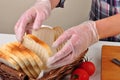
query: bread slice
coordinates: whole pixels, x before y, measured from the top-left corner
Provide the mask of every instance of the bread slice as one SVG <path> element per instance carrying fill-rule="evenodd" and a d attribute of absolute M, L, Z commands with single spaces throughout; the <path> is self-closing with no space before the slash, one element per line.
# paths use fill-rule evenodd
<path fill-rule="evenodd" d="M 38 30 L 33 30 L 32 33 L 34 35 L 41 40 L 48 44 L 51 49 L 53 53 L 54 54 L 58 52 L 63 46 L 64 44 L 61 45 L 57 48 L 53 48 L 52 45 L 55 40 L 64 32 L 64 29 L 58 26 L 55 27 L 45 26 L 43 27 L 42 27 Z"/>
<path fill-rule="evenodd" d="M 25 36 L 24 37 L 22 44 L 27 48 L 31 50 L 38 55 L 41 60 L 42 60 L 44 68 L 43 66 L 44 70 L 46 67 L 46 63 L 49 57 L 52 56 L 52 52 L 49 46 L 44 42 L 39 39 L 35 36 L 31 34 L 29 34 Z"/>
<path fill-rule="evenodd" d="M 7 65 L 12 68 L 18 70 L 20 70 L 20 68 L 17 62 L 14 60 L 9 56 L 0 51 L 0 62 L 5 64 L 6 65 Z"/>
<path fill-rule="evenodd" d="M 51 28 L 49 27 L 42 27 L 36 31 L 37 30 L 33 30 L 32 33 L 32 34 L 38 38 L 46 43 L 50 48 L 53 53 L 53 54 L 57 52 L 57 49 L 52 47 L 53 42 L 55 41 L 55 34 L 56 36 L 55 32 L 51 26 Z"/>

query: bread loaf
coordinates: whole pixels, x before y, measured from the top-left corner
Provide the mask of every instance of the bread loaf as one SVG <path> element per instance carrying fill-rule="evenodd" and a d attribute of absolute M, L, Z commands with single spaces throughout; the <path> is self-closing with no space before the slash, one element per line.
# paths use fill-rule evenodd
<path fill-rule="evenodd" d="M 6 64 L 4 65 L 8 65 L 10 67 L 19 71 L 23 71 L 26 74 L 31 78 L 37 79 L 36 78 L 38 77 L 42 70 L 48 69 L 47 68 L 46 63 L 49 57 L 53 56 L 56 52 L 62 48 L 62 46 L 61 46 L 58 48 L 57 49 L 52 47 L 53 42 L 62 34 L 63 30 L 62 28 L 58 27 L 51 28 L 45 27 L 44 28 L 40 28 L 40 29 L 36 31 L 32 31 L 32 34 L 28 34 L 24 36 L 22 44 L 18 42 L 11 42 L 0 47 L 0 62 Z"/>
<path fill-rule="evenodd" d="M 16 60 L 22 70 L 29 76 L 33 78 L 36 78 L 37 76 L 37 74 L 34 70 L 32 66 L 28 60 L 29 54 L 25 53 L 23 53 L 21 49 L 20 50 L 19 46 L 16 46 L 17 42 L 12 42 L 14 43 L 9 43 L 5 45 L 1 48 L 1 51 L 5 52 L 3 53 L 8 53 L 8 55 L 13 56 L 14 60 Z M 17 61 L 16 59 L 17 57 Z M 16 57 L 16 58 L 15 59 L 15 57 Z"/>

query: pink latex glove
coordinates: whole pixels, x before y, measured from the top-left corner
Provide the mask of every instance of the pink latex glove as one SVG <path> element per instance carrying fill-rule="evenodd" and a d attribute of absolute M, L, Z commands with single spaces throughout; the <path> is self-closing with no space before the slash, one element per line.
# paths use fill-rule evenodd
<path fill-rule="evenodd" d="M 80 56 L 80 54 L 86 50 L 87 50 L 88 47 L 92 44 L 98 41 L 99 39 L 97 29 L 96 30 L 96 25 L 94 21 L 89 21 L 85 22 L 77 26 L 71 28 L 65 31 L 53 44 L 54 47 L 58 47 L 61 44 L 65 42 L 66 42 L 66 43 L 63 48 L 52 57 L 49 58 L 47 64 L 48 68 L 57 68 L 62 66 L 65 65 L 72 63 L 76 58 Z"/>
<path fill-rule="evenodd" d="M 33 6 L 29 9 L 22 15 L 18 21 L 15 26 L 15 31 L 16 37 L 18 41 L 22 41 L 23 37 L 26 31 L 26 33 L 31 33 L 32 28 L 33 29 L 35 30 L 39 28 L 40 28 L 41 25 L 44 20 L 50 15 L 51 9 L 51 5 L 50 0 L 37 0 L 37 1 L 34 6 Z"/>

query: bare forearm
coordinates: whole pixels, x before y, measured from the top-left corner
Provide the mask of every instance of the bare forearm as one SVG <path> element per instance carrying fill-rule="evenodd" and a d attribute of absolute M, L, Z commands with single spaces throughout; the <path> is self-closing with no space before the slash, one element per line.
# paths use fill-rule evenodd
<path fill-rule="evenodd" d="M 51 2 L 51 7 L 52 9 L 55 8 L 60 1 L 61 0 L 50 0 Z"/>
<path fill-rule="evenodd" d="M 100 39 L 112 36 L 114 36 L 120 33 L 120 14 L 116 14 L 116 15 L 103 19 L 96 21 L 96 25 Z"/>

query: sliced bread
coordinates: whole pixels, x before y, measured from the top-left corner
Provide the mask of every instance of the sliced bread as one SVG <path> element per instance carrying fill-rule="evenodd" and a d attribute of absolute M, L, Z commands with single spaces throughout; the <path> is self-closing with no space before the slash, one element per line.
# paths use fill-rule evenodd
<path fill-rule="evenodd" d="M 54 28 L 46 27 L 41 27 L 41 28 L 36 31 L 37 30 L 33 30 L 32 33 L 32 34 L 38 38 L 46 43 L 50 48 L 53 53 L 53 54 L 57 52 L 56 48 L 53 48 L 52 45 L 55 40 L 55 35 L 56 35 L 54 30 L 52 29 Z"/>
<path fill-rule="evenodd" d="M 42 27 L 41 28 L 37 30 L 33 30 L 32 33 L 34 35 L 41 40 L 48 44 L 51 49 L 52 53 L 54 54 L 58 52 L 62 47 L 64 44 L 61 45 L 57 48 L 53 48 L 52 45 L 55 40 L 64 32 L 64 29 L 58 26 L 54 27 L 46 26 Z"/>
<path fill-rule="evenodd" d="M 28 71 L 32 74 L 33 77 L 36 78 L 38 76 L 38 73 L 34 69 L 37 69 L 38 70 L 38 68 L 37 66 L 36 63 L 34 63 L 34 59 L 32 57 L 30 57 L 30 55 L 27 52 L 25 52 L 25 50 L 23 51 L 23 49 L 21 49 L 21 47 L 20 48 L 18 42 L 9 43 L 9 44 L 8 43 L 6 48 L 9 52 L 13 53 L 15 56 L 18 56 L 23 62 L 24 63 Z M 32 61 L 32 65 L 31 62 L 29 60 L 31 58 L 31 61 Z M 22 46 L 22 45 L 21 46 Z M 35 68 L 34 68 L 35 67 Z"/>
<path fill-rule="evenodd" d="M 18 43 L 14 43 L 15 46 L 16 44 L 16 46 L 21 53 L 26 57 L 24 58 L 28 58 L 27 59 L 32 66 L 31 70 L 32 68 L 37 74 L 38 75 L 39 75 L 43 66 L 43 64 L 40 58 L 33 52 L 22 45 L 23 44 Z"/>
<path fill-rule="evenodd" d="M 9 44 L 11 43 L 9 43 L 5 45 L 1 48 L 0 47 L 0 51 L 1 51 L 5 54 L 11 57 L 13 58 L 11 59 L 13 59 L 17 62 L 24 73 L 25 73 L 30 77 L 34 78 L 34 77 L 31 72 L 30 72 L 26 66 L 26 65 L 22 59 L 24 59 L 19 56 L 21 56 L 19 52 L 17 51 L 13 51 L 16 49 L 9 46 L 7 45 Z"/>
<path fill-rule="evenodd" d="M 50 48 L 46 43 L 39 39 L 35 36 L 30 34 L 29 34 L 25 36 L 24 37 L 22 44 L 27 48 L 31 50 L 38 55 L 41 60 L 42 60 L 44 67 L 42 68 L 46 68 L 45 65 L 46 67 L 46 63 L 49 57 L 52 56 L 52 52 Z"/>
<path fill-rule="evenodd" d="M 21 70 L 25 73 L 30 77 L 33 78 L 37 78 L 43 68 L 43 63 L 41 59 L 32 51 L 25 47 L 23 45 L 18 42 L 13 42 L 6 44 L 1 47 L 0 50 L 0 62 L 4 63 L 9 66 L 17 70 L 23 69 Z"/>
<path fill-rule="evenodd" d="M 47 69 L 46 63 L 47 63 L 48 58 L 52 56 L 56 53 L 62 48 L 64 44 L 61 45 L 57 48 L 53 48 L 52 45 L 55 40 L 62 34 L 64 30 L 60 27 L 52 27 L 54 28 L 48 27 L 43 27 L 41 28 L 37 31 L 32 31 L 32 34 L 28 34 L 24 36 L 22 44 L 21 44 L 18 42 L 13 42 L 3 45 L 0 49 L 0 62 L 4 63 L 9 66 L 17 70 L 21 70 L 25 73 L 30 77 L 33 78 L 37 78 L 40 73 L 42 73 L 42 69 L 43 70 Z"/>

